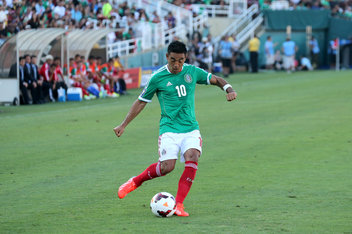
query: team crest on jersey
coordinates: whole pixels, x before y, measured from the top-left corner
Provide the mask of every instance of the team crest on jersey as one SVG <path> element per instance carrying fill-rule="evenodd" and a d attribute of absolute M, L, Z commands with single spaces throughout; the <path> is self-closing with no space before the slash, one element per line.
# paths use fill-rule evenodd
<path fill-rule="evenodd" d="M 191 83 L 192 82 L 192 78 L 191 75 L 187 74 L 184 76 L 184 80 L 188 83 Z"/>

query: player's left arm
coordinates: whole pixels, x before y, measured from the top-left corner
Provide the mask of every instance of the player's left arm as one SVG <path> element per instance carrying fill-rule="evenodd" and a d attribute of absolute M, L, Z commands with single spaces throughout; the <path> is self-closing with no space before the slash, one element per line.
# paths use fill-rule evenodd
<path fill-rule="evenodd" d="M 223 90 L 227 93 L 226 95 L 227 101 L 232 101 L 236 99 L 237 98 L 237 94 L 230 84 L 225 80 L 224 79 L 213 74 L 210 80 L 210 84 L 215 85 L 222 89 Z"/>

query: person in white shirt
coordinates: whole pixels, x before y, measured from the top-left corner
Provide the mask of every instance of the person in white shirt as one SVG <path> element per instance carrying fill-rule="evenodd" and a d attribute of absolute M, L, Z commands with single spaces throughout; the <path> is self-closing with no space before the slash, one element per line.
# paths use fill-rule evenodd
<path fill-rule="evenodd" d="M 64 5 L 64 1 L 60 1 L 56 7 L 54 8 L 54 12 L 55 16 L 57 14 L 61 19 L 65 14 L 66 9 Z"/>

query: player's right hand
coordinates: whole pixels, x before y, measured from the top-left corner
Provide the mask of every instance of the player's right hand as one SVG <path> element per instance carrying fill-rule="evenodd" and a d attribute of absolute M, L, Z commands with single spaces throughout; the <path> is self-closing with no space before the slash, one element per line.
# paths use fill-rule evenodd
<path fill-rule="evenodd" d="M 118 126 L 113 129 L 117 137 L 120 137 L 122 135 L 124 131 L 124 127 L 120 125 Z"/>

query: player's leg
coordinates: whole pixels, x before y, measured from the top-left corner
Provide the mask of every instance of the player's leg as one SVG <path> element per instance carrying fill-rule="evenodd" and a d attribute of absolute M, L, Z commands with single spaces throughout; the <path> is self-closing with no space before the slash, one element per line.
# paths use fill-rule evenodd
<path fill-rule="evenodd" d="M 182 148 L 181 149 L 184 153 L 182 154 L 185 161 L 185 167 L 184 171 L 179 180 L 178 189 L 176 197 L 177 208 L 175 214 L 179 216 L 190 216 L 184 209 L 183 203 L 190 190 L 194 180 L 198 166 L 198 160 L 201 154 L 202 149 L 201 148 L 202 144 L 202 140 L 199 131 L 193 131 L 184 139 Z"/>
<path fill-rule="evenodd" d="M 124 198 L 126 195 L 137 188 L 142 185 L 143 182 L 165 175 L 170 172 L 174 169 L 178 154 L 179 150 L 177 143 L 171 135 L 170 133 L 166 133 L 159 136 L 159 161 L 148 166 L 142 173 L 135 177 L 131 178 L 125 183 L 121 185 L 118 191 L 118 195 L 120 199 Z"/>

